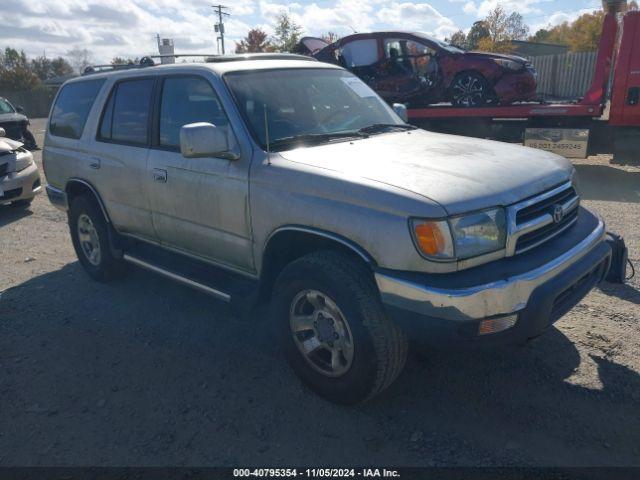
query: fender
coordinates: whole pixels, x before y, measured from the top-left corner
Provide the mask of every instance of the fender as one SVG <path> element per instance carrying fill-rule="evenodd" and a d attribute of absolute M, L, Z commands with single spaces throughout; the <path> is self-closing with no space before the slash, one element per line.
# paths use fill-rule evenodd
<path fill-rule="evenodd" d="M 279 233 L 287 231 L 293 231 L 307 233 L 335 241 L 350 249 L 365 261 L 365 262 L 372 267 L 376 267 L 376 263 L 373 257 L 369 253 L 356 243 L 349 239 L 335 233 L 312 227 L 297 225 L 286 225 L 279 227 L 270 233 L 265 242 L 263 252 L 265 251 L 272 238 Z"/>
<path fill-rule="evenodd" d="M 89 189 L 97 201 L 103 215 L 107 224 L 107 230 L 109 238 L 109 248 L 112 255 L 116 258 L 122 258 L 124 254 L 124 251 L 119 240 L 118 234 L 110 219 L 104 204 L 99 194 L 94 186 L 85 180 L 73 177 L 69 179 L 65 187 L 65 191 L 68 193 L 69 186 L 75 184 L 80 184 Z"/>
<path fill-rule="evenodd" d="M 103 202 L 99 194 L 93 185 L 85 180 L 75 177 L 71 177 L 68 181 L 65 187 L 65 191 L 68 195 L 68 190 L 70 185 L 76 183 L 81 184 L 88 188 L 92 193 L 96 199 L 105 218 L 108 224 L 112 224 L 110 218 Z"/>

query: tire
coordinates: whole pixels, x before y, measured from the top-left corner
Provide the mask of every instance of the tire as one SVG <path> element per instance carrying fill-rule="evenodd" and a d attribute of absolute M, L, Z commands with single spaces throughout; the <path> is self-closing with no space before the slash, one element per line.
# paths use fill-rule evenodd
<path fill-rule="evenodd" d="M 404 367 L 408 350 L 408 341 L 404 334 L 386 315 L 370 273 L 367 268 L 346 254 L 330 251 L 319 251 L 300 258 L 285 267 L 277 279 L 271 304 L 273 319 L 276 323 L 283 351 L 288 362 L 300 379 L 315 392 L 330 401 L 341 404 L 352 405 L 373 398 L 394 382 Z M 311 330 L 300 331 L 294 335 L 292 326 L 299 325 L 291 318 L 291 314 L 299 314 L 301 318 L 312 318 L 317 320 Z M 337 339 L 331 347 L 341 351 L 334 370 L 333 355 L 328 349 L 326 339 L 333 337 Z M 302 353 L 305 344 L 316 345 L 320 342 L 324 343 L 308 356 Z M 327 335 L 327 317 L 333 317 L 328 320 L 334 332 Z M 313 305 L 308 299 L 320 304 L 321 308 Z M 317 294 L 325 295 L 322 302 Z"/>
<path fill-rule="evenodd" d="M 38 148 L 34 135 L 27 129 L 25 129 L 23 133 L 23 137 L 25 141 L 24 144 L 25 148 L 29 150 L 37 150 Z"/>
<path fill-rule="evenodd" d="M 481 74 L 471 71 L 461 73 L 456 76 L 449 87 L 451 101 L 454 106 L 459 107 L 477 107 L 486 105 L 492 96 L 487 81 Z"/>
<path fill-rule="evenodd" d="M 126 271 L 124 262 L 116 258 L 112 254 L 109 241 L 108 225 L 98 204 L 91 196 L 79 196 L 72 200 L 69 211 L 69 225 L 72 242 L 78 258 L 85 271 L 95 280 L 105 282 L 121 277 Z"/>

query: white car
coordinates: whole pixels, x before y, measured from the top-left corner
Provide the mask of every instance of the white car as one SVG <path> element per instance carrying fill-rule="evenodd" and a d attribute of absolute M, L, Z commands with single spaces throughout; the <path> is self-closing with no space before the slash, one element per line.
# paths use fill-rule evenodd
<path fill-rule="evenodd" d="M 22 143 L 6 138 L 4 129 L 0 128 L 0 205 L 10 204 L 14 206 L 28 206 L 42 189 L 38 168 L 33 159 L 33 154 L 24 148 Z"/>

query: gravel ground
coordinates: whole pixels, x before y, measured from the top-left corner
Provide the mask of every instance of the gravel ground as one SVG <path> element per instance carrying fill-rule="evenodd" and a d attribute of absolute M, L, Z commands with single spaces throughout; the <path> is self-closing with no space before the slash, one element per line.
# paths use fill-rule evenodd
<path fill-rule="evenodd" d="M 544 336 L 525 346 L 470 352 L 425 351 L 411 354 L 405 372 L 388 392 L 364 406 L 347 408 L 330 405 L 302 387 L 281 359 L 264 310 L 240 318 L 214 299 L 139 269 L 119 283 L 105 285 L 92 282 L 78 266 L 67 231 L 66 217 L 40 195 L 28 211 L 0 208 L 0 465 L 338 465 L 640 465 L 640 279 L 623 286 L 606 284 L 591 294 Z M 615 165 L 607 155 L 578 162 L 586 205 L 600 212 L 611 229 L 625 235 L 633 261 L 640 265 L 640 168 Z M 44 122 L 36 119 L 33 127 L 41 145 Z"/>

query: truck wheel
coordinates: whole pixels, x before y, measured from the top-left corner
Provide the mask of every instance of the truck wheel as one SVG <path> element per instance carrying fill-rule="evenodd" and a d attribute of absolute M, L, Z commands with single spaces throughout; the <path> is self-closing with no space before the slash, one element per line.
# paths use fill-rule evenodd
<path fill-rule="evenodd" d="M 322 251 L 306 255 L 288 265 L 279 276 L 275 285 L 272 309 L 286 359 L 301 380 L 317 393 L 332 402 L 351 405 L 372 398 L 390 385 L 402 371 L 407 357 L 408 343 L 405 334 L 392 323 L 385 312 L 370 274 L 364 266 L 345 254 L 329 251 Z"/>
<path fill-rule="evenodd" d="M 487 81 L 481 74 L 473 72 L 465 72 L 456 76 L 452 82 L 450 88 L 450 96 L 453 105 L 459 107 L 476 107 L 485 105 L 491 97 Z"/>
<path fill-rule="evenodd" d="M 110 249 L 107 223 L 100 208 L 93 199 L 86 196 L 80 196 L 72 200 L 69 211 L 69 226 L 73 245 L 80 262 L 87 273 L 96 280 L 105 282 L 123 275 L 125 271 L 125 263 L 113 256 Z"/>

